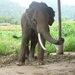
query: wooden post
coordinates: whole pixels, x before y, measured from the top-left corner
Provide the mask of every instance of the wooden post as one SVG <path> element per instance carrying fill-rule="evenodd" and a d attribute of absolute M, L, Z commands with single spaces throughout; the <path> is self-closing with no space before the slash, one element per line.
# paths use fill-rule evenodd
<path fill-rule="evenodd" d="M 58 0 L 58 19 L 59 31 L 59 37 L 60 39 L 62 35 L 61 30 L 61 7 L 60 0 Z"/>
<path fill-rule="evenodd" d="M 56 0 L 58 1 L 58 19 L 59 31 L 59 39 L 60 39 L 62 35 L 61 28 L 61 7 L 60 0 Z M 63 54 L 63 44 L 59 45 L 55 45 L 57 52 L 57 54 Z"/>

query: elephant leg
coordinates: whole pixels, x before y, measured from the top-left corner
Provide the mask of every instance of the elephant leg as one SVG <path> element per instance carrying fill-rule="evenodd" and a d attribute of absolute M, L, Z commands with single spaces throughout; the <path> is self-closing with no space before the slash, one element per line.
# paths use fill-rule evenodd
<path fill-rule="evenodd" d="M 31 41 L 31 46 L 29 54 L 29 59 L 30 61 L 34 61 L 34 57 L 36 44 L 37 44 L 37 39 L 36 41 L 32 40 Z"/>
<path fill-rule="evenodd" d="M 30 58 L 29 57 L 29 46 L 28 44 L 25 56 L 26 59 Z"/>
<path fill-rule="evenodd" d="M 22 38 L 21 48 L 19 54 L 18 59 L 19 63 L 18 64 L 19 66 L 23 65 L 25 61 L 25 57 L 27 53 L 29 48 L 28 47 L 29 39 L 28 34 L 26 35 L 25 33 Z"/>
<path fill-rule="evenodd" d="M 44 51 L 42 47 L 41 48 L 40 43 L 38 43 L 38 54 L 37 61 L 37 65 L 43 65 L 44 64 L 43 60 L 44 56 Z M 45 40 L 41 35 L 42 42 L 45 47 Z"/>

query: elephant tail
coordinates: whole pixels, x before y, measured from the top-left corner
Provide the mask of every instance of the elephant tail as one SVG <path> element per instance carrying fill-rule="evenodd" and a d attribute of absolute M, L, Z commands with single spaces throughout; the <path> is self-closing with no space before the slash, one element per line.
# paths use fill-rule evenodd
<path fill-rule="evenodd" d="M 13 35 L 12 37 L 18 39 L 23 37 L 19 36 Z"/>

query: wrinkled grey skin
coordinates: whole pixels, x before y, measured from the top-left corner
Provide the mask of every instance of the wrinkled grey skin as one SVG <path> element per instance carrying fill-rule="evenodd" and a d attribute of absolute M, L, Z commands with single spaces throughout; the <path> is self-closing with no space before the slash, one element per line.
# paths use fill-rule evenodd
<path fill-rule="evenodd" d="M 18 65 L 22 66 L 25 61 L 25 58 L 26 54 L 29 54 L 29 60 L 31 60 L 31 62 L 34 58 L 34 54 L 36 45 L 38 42 L 38 51 L 37 62 L 39 65 L 43 64 L 43 61 L 44 51 L 41 47 L 39 43 L 37 34 L 40 33 L 41 35 L 43 45 L 45 46 L 45 44 L 46 40 L 54 44 L 57 44 L 58 45 L 63 43 L 64 41 L 64 39 L 63 38 L 59 40 L 57 40 L 53 39 L 49 33 L 49 26 L 47 25 L 53 25 L 51 24 L 55 21 L 54 20 L 55 13 L 52 8 L 47 6 L 46 4 L 41 2 L 41 3 L 36 2 L 32 2 L 29 7 L 30 8 L 26 9 L 25 13 L 23 14 L 21 20 L 22 34 L 22 39 L 21 48 L 19 53 L 18 62 L 19 60 Z M 29 40 L 31 40 L 30 51 L 29 49 L 29 45 L 27 44 L 29 44 Z"/>

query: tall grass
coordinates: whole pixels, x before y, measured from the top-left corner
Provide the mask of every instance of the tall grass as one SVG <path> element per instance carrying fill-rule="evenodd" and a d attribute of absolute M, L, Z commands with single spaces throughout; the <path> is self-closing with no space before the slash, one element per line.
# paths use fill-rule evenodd
<path fill-rule="evenodd" d="M 15 52 L 19 52 L 18 51 L 20 48 L 21 42 L 21 38 L 19 39 L 15 39 L 11 36 L 14 35 L 21 36 L 21 29 L 20 25 L 14 25 L 10 26 L 0 26 L 0 55 L 5 55 L 10 54 Z M 74 22 L 66 21 L 68 22 L 63 22 L 62 25 L 62 36 L 65 40 L 64 45 L 64 51 L 75 51 L 75 22 L 73 21 Z M 50 27 L 50 32 L 52 36 L 54 39 L 58 39 L 58 25 L 59 24 L 55 23 L 51 26 Z M 55 52 L 56 50 L 55 46 L 53 46 L 55 45 L 47 41 L 46 44 L 46 50 L 47 48 L 46 52 Z M 36 49 L 37 51 L 37 48 Z"/>
<path fill-rule="evenodd" d="M 16 35 L 21 36 L 21 28 L 18 24 L 18 26 L 13 25 L 15 26 L 0 26 L 0 55 L 4 55 L 9 54 L 15 52 L 17 52 L 19 50 L 21 39 L 15 39 L 11 36 Z"/>
<path fill-rule="evenodd" d="M 75 21 L 71 22 L 73 21 L 66 21 L 68 22 L 63 22 L 63 27 L 62 28 L 63 34 L 62 35 L 65 39 L 64 47 L 65 49 L 63 50 L 68 51 L 75 51 Z"/>

